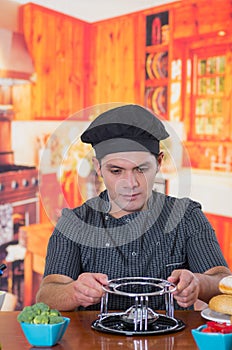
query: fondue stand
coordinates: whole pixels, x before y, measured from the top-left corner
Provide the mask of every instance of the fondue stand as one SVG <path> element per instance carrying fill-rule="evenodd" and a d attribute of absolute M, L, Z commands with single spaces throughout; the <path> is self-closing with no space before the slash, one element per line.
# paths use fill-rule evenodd
<path fill-rule="evenodd" d="M 122 334 L 127 336 L 142 335 L 151 335 L 175 332 L 185 328 L 185 324 L 181 320 L 175 319 L 174 314 L 173 292 L 177 289 L 174 284 L 162 279 L 143 277 L 126 277 L 110 280 L 107 286 L 102 286 L 105 293 L 101 300 L 101 308 L 99 318 L 92 323 L 92 328 L 96 330 L 108 333 Z M 128 298 L 130 298 L 135 302 L 124 312 L 108 312 L 108 298 L 109 294 L 118 295 Z M 149 298 L 164 295 L 166 308 L 166 315 L 160 314 L 156 312 L 149 307 Z"/>

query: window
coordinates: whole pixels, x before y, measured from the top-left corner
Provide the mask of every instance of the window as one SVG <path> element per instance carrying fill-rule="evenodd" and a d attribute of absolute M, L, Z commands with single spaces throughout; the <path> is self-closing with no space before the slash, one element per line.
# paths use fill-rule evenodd
<path fill-rule="evenodd" d="M 227 64 L 227 57 L 225 52 L 212 49 L 213 53 L 212 53 L 207 49 L 197 52 L 193 52 L 191 60 L 192 72 L 191 91 L 192 89 L 191 100 L 191 129 L 190 139 L 214 140 L 216 141 L 229 140 L 230 134 L 230 122 L 229 117 L 230 113 L 228 107 L 228 101 L 226 93 L 227 80 L 229 79 L 228 73 L 226 68 Z"/>

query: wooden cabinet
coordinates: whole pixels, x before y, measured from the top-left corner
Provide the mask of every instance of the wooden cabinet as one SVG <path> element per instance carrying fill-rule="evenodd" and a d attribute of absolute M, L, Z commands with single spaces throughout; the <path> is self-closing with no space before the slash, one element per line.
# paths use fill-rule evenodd
<path fill-rule="evenodd" d="M 190 131 L 190 137 L 193 139 L 207 139 L 220 141 L 229 139 L 229 130 L 225 129 L 224 125 L 228 125 L 229 121 L 229 114 L 225 114 L 226 104 L 227 104 L 226 83 L 229 74 L 226 75 L 226 68 L 227 64 L 226 53 L 226 48 L 221 47 L 220 52 L 214 48 L 211 53 L 207 52 L 203 49 L 194 52 L 192 57 L 193 67 L 193 72 L 196 88 L 193 92 L 192 100 L 193 110 L 192 127 Z"/>
<path fill-rule="evenodd" d="M 22 17 L 22 24 L 29 50 L 33 58 L 36 73 L 34 82 L 29 93 L 31 119 L 62 119 L 86 107 L 98 104 L 115 102 L 124 103 L 143 103 L 143 83 L 141 83 L 141 68 L 143 64 L 140 44 L 143 40 L 142 23 L 142 17 L 141 13 L 132 14 L 90 24 L 79 20 L 33 4 L 28 4 L 21 7 Z M 17 113 L 16 118 L 21 119 L 23 114 Z M 15 95 L 20 92 L 18 88 Z"/>
<path fill-rule="evenodd" d="M 182 120 L 187 119 L 186 128 L 188 140 L 192 141 L 225 142 L 232 141 L 231 130 L 232 126 L 231 119 L 232 115 L 231 102 L 232 75 L 231 64 L 232 51 L 229 42 L 225 43 L 221 42 L 222 43 L 196 48 L 189 44 L 188 51 L 186 58 L 181 59 L 182 64 L 185 59 L 186 64 L 189 68 L 189 72 L 183 77 L 186 82 L 182 92 L 184 97 L 185 109 L 189 117 L 185 119 L 182 115 Z"/>
<path fill-rule="evenodd" d="M 232 85 L 232 34 L 231 19 L 232 5 L 230 0 L 225 0 L 222 7 L 220 0 L 209 2 L 205 0 L 183 0 L 183 1 L 105 20 L 90 24 L 34 4 L 28 4 L 21 7 L 22 15 L 22 27 L 34 62 L 36 74 L 34 83 L 30 86 L 14 87 L 14 93 L 17 119 L 62 119 L 84 108 L 100 104 L 121 103 L 138 103 L 149 107 L 162 117 L 174 121 L 182 121 L 185 125 L 187 140 L 186 146 L 194 166 L 210 169 L 211 158 L 217 155 L 218 146 L 223 142 L 227 159 L 232 159 L 231 147 L 232 113 L 231 93 Z M 225 61 L 225 70 L 201 71 L 199 67 L 214 61 L 216 56 L 217 61 Z M 208 90 L 204 93 L 205 84 Z M 219 163 L 217 158 L 213 163 Z"/>
<path fill-rule="evenodd" d="M 88 90 L 86 90 L 86 104 L 90 106 L 95 104 L 116 102 L 131 103 L 143 103 L 143 78 L 141 78 L 143 62 L 143 52 L 141 52 L 141 44 L 144 40 L 143 17 L 140 13 L 135 13 L 98 22 L 92 24 L 89 34 L 89 50 L 87 55 L 89 72 L 88 81 Z"/>
<path fill-rule="evenodd" d="M 200 38 L 200 36 L 205 35 L 209 36 L 219 31 L 224 30 L 228 33 L 231 33 L 231 4 L 230 0 L 224 0 L 223 2 L 220 0 L 182 0 L 179 6 L 174 6 L 173 27 L 173 39 L 177 40 L 186 38 L 188 40 L 196 40 L 196 37 Z"/>
<path fill-rule="evenodd" d="M 28 47 L 33 59 L 36 75 L 35 73 L 34 82 L 31 87 L 31 118 L 34 119 L 40 118 L 49 119 L 65 118 L 83 108 L 84 104 L 85 84 L 85 71 L 84 66 L 85 44 L 85 29 L 88 24 L 73 18 L 39 6 L 31 4 L 27 4 L 21 8 L 22 22 L 23 29 Z"/>
<path fill-rule="evenodd" d="M 232 171 L 232 154 L 231 150 L 232 136 L 232 97 L 231 93 L 232 85 L 232 72 L 231 68 L 232 54 L 232 31 L 230 23 L 231 19 L 232 4 L 229 0 L 223 1 L 223 7 L 221 1 L 217 0 L 210 2 L 203 0 L 194 1 L 183 1 L 180 6 L 173 7 L 172 28 L 172 42 L 173 62 L 178 69 L 180 85 L 170 89 L 171 93 L 170 100 L 175 101 L 170 107 L 170 117 L 183 122 L 185 126 L 186 138 L 185 146 L 189 152 L 190 159 L 193 167 L 207 169 Z"/>

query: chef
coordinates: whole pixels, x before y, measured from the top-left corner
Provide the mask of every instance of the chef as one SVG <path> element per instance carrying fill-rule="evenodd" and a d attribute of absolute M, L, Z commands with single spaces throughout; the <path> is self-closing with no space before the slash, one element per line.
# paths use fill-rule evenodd
<path fill-rule="evenodd" d="M 81 135 L 82 142 L 91 144 L 95 152 L 93 163 L 96 172 L 104 181 L 105 189 L 100 195 L 87 201 L 82 205 L 73 209 L 64 208 L 62 214 L 49 241 L 43 279 L 37 295 L 37 302 L 41 301 L 47 303 L 50 307 L 65 310 L 100 309 L 99 303 L 104 292 L 102 286 L 107 284 L 108 280 L 123 277 L 149 277 L 165 279 L 177 285 L 174 293 L 175 309 L 184 309 L 193 308 L 194 303 L 199 299 L 207 303 L 215 295 L 220 294 L 218 286 L 220 280 L 231 273 L 221 251 L 213 229 L 202 211 L 199 203 L 187 198 L 176 198 L 154 191 L 154 181 L 165 155 L 160 150 L 160 142 L 169 136 L 163 124 L 158 117 L 145 108 L 138 105 L 129 104 L 108 110 L 97 117 Z M 108 309 L 125 309 L 131 305 L 131 300 L 121 296 L 109 295 Z M 151 306 L 155 309 L 165 309 L 165 301 L 163 296 L 154 296 L 151 301 Z"/>

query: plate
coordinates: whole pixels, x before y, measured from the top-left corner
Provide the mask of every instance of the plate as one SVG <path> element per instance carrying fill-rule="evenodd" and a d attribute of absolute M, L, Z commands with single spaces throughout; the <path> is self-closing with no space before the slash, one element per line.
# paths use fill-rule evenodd
<path fill-rule="evenodd" d="M 153 74 L 153 72 L 151 66 L 154 55 L 155 54 L 151 53 L 147 56 L 146 61 L 146 71 L 149 79 L 153 79 L 156 77 Z"/>
<path fill-rule="evenodd" d="M 217 322 L 221 322 L 222 323 L 224 322 L 228 324 L 231 324 L 231 320 L 230 322 L 231 317 L 232 316 L 228 315 L 222 313 L 216 312 L 208 308 L 205 309 L 201 311 L 201 316 L 206 319 L 209 320 Z"/>
<path fill-rule="evenodd" d="M 151 53 L 147 55 L 146 60 L 146 70 L 148 78 L 152 80 L 153 79 L 167 78 L 168 76 L 168 53 L 166 52 L 162 52 L 158 53 Z"/>
<path fill-rule="evenodd" d="M 155 89 L 151 98 L 152 98 L 151 103 L 153 111 L 161 115 L 165 115 L 167 110 L 167 92 L 166 87 L 157 87 Z"/>
<path fill-rule="evenodd" d="M 162 78 L 167 78 L 168 76 L 168 53 L 166 52 L 162 52 L 154 55 L 152 62 L 151 67 L 152 70 L 154 75 L 157 79 Z"/>

